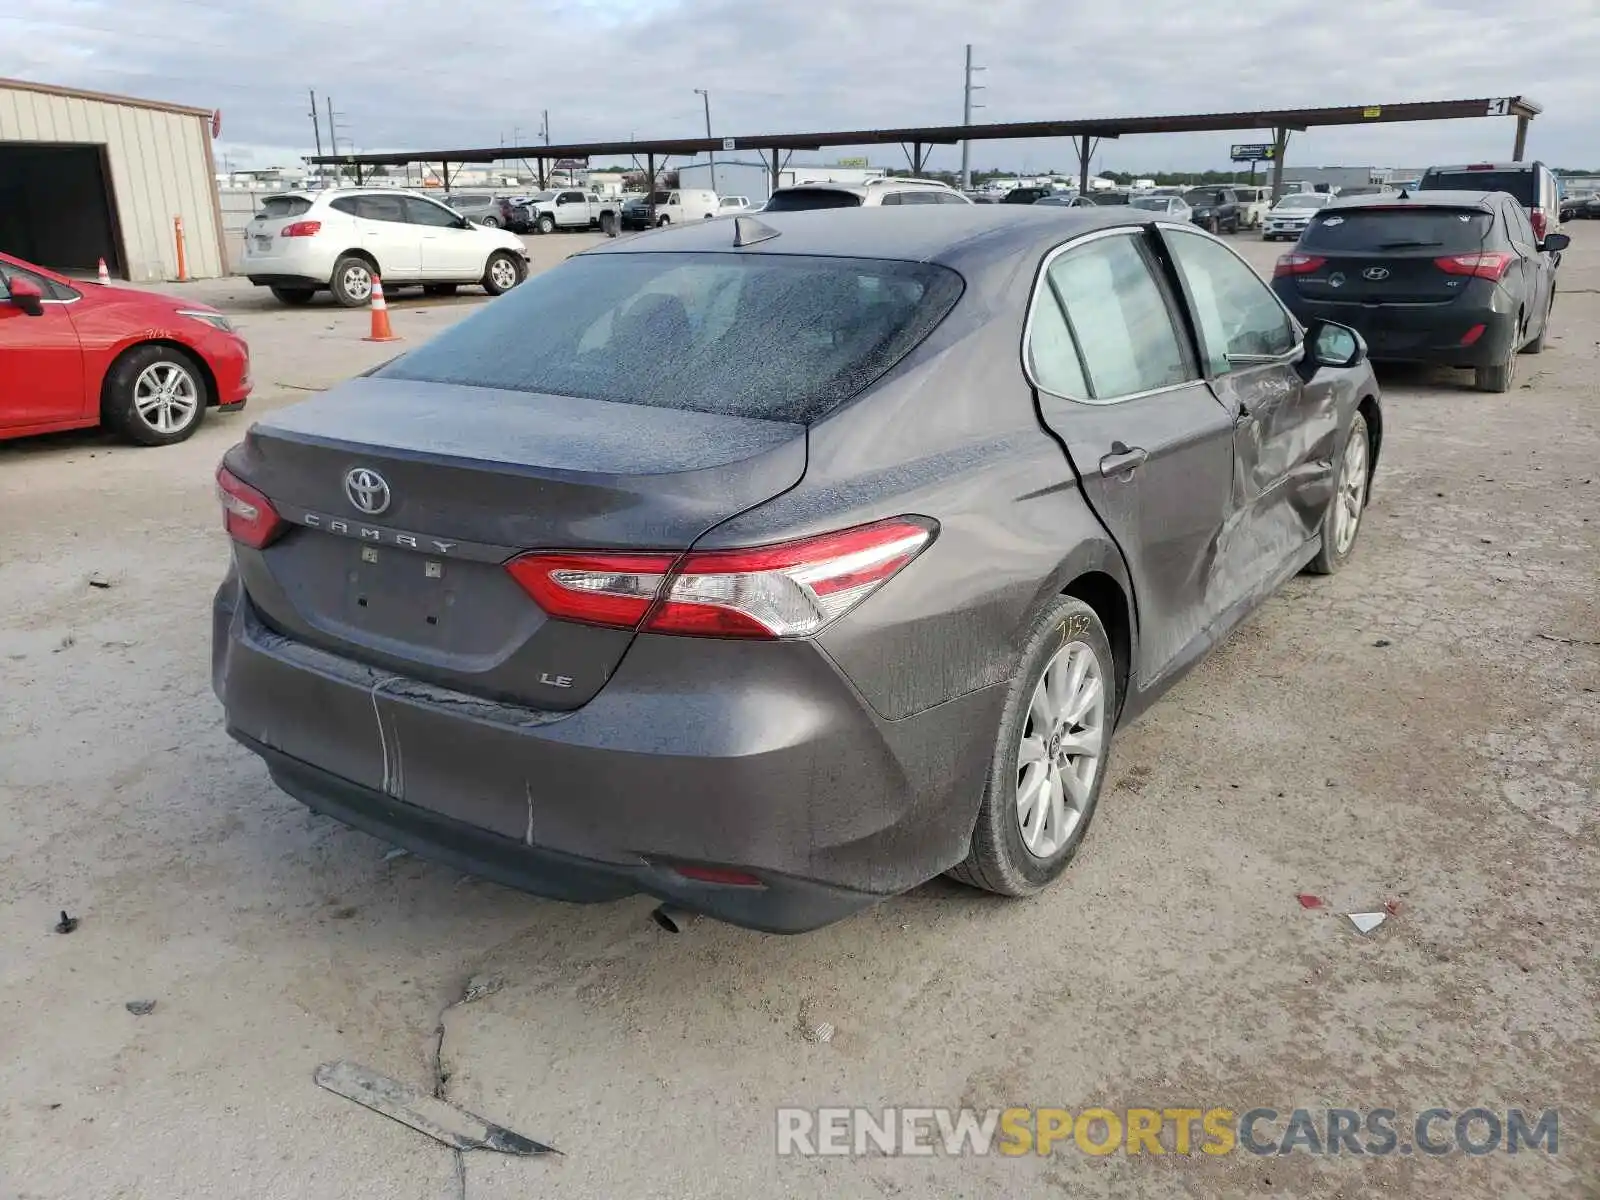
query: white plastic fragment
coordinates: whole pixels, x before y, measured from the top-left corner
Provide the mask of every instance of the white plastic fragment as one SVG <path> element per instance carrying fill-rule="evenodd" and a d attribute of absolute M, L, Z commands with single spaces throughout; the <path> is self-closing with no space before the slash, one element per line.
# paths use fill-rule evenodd
<path fill-rule="evenodd" d="M 1346 914 L 1360 933 L 1364 935 L 1369 934 L 1387 919 L 1387 914 L 1383 912 L 1369 912 Z"/>

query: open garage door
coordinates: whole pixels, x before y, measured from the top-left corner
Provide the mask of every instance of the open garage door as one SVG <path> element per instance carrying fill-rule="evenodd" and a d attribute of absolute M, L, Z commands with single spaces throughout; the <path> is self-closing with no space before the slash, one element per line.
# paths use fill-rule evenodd
<path fill-rule="evenodd" d="M 0 251 L 64 272 L 93 272 L 103 256 L 112 276 L 125 276 L 116 215 L 103 146 L 0 142 Z"/>

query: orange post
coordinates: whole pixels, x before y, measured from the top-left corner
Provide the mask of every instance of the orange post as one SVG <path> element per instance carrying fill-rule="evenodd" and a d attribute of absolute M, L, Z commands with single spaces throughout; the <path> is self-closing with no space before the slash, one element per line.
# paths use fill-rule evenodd
<path fill-rule="evenodd" d="M 189 281 L 186 262 L 186 252 L 182 216 L 174 216 L 174 222 L 177 268 L 177 279 L 180 283 Z"/>
<path fill-rule="evenodd" d="M 403 340 L 394 334 L 390 325 L 389 316 L 380 278 L 373 275 L 371 298 L 371 316 L 370 333 L 364 340 L 376 342 Z"/>

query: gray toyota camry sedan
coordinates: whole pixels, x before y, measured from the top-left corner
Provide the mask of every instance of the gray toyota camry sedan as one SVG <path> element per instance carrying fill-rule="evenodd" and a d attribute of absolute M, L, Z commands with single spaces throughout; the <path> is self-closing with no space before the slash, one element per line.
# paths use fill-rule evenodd
<path fill-rule="evenodd" d="M 1301 328 L 1243 260 L 1206 232 L 1129 207 L 927 206 L 768 214 L 645 234 L 576 256 L 368 376 L 261 419 L 217 472 L 233 564 L 215 599 L 213 680 L 232 736 L 263 759 L 279 787 L 317 811 L 470 873 L 564 901 L 602 901 L 641 892 L 742 925 L 779 932 L 812 929 L 943 873 L 1011 897 L 1035 892 L 1061 873 L 1081 845 L 1101 791 L 1114 736 L 1296 571 L 1335 572 L 1353 555 L 1381 437 L 1380 396 L 1358 335 L 1334 323 Z"/>

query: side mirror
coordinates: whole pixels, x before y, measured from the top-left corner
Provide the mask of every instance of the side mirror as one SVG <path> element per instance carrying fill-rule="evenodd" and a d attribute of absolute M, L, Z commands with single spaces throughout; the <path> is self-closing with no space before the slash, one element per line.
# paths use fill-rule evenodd
<path fill-rule="evenodd" d="M 1571 241 L 1570 236 L 1562 233 L 1552 233 L 1547 235 L 1539 245 L 1540 251 L 1559 252 L 1569 248 Z"/>
<path fill-rule="evenodd" d="M 8 288 L 11 303 L 30 317 L 37 317 L 43 315 L 43 306 L 44 294 L 37 284 L 27 277 L 17 276 L 12 278 Z"/>
<path fill-rule="evenodd" d="M 1366 358 L 1366 347 L 1359 334 L 1346 326 L 1326 321 L 1316 321 L 1307 332 L 1306 342 L 1308 362 L 1315 367 L 1325 367 L 1346 368 L 1356 366 Z"/>

